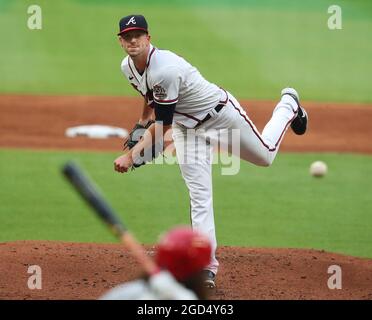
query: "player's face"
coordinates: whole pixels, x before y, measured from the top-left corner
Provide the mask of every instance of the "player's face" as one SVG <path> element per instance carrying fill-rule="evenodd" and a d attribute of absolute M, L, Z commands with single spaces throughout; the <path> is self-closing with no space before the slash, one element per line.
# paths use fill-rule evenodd
<path fill-rule="evenodd" d="M 145 53 L 147 48 L 148 48 L 150 41 L 150 36 L 146 33 L 142 31 L 138 30 L 134 30 L 125 33 L 119 37 L 121 45 L 127 53 L 128 55 L 132 57 L 136 57 L 141 55 Z"/>

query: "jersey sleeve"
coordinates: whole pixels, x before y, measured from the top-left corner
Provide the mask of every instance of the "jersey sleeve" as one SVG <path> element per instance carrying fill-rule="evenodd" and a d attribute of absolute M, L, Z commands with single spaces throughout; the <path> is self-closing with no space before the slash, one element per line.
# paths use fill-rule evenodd
<path fill-rule="evenodd" d="M 149 278 L 149 284 L 153 291 L 157 295 L 160 300 L 196 300 L 198 299 L 195 293 L 184 286 L 176 280 L 170 272 L 166 271 L 162 271 L 154 275 Z"/>
<path fill-rule="evenodd" d="M 128 56 L 126 57 L 122 60 L 120 68 L 123 74 L 127 79 L 129 82 L 129 71 L 130 73 L 128 62 Z"/>
<path fill-rule="evenodd" d="M 178 101 L 179 91 L 182 79 L 181 71 L 176 66 L 171 66 L 165 68 L 159 72 L 155 76 L 153 80 L 153 94 L 154 102 L 160 105 L 169 105 L 176 104 Z"/>
<path fill-rule="evenodd" d="M 149 295 L 149 289 L 144 280 L 136 280 L 134 281 L 128 282 L 117 286 L 109 290 L 102 295 L 98 300 L 133 300 L 148 299 L 152 299 Z"/>

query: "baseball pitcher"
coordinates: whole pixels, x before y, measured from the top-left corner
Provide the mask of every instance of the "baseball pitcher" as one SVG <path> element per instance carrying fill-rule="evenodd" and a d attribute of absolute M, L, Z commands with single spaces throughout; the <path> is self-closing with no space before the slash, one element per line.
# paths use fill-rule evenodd
<path fill-rule="evenodd" d="M 118 34 L 121 46 L 128 55 L 122 62 L 121 69 L 128 81 L 144 98 L 142 114 L 126 145 L 130 150 L 116 159 L 114 163 L 115 170 L 122 173 L 133 167 L 137 167 L 145 163 L 142 156 L 146 150 L 152 149 L 150 159 L 160 153 L 152 148 L 159 141 L 155 141 L 155 132 L 163 134 L 171 127 L 179 165 L 190 195 L 192 227 L 208 235 L 212 244 L 211 262 L 205 269 L 205 285 L 211 288 L 215 288 L 215 278 L 219 265 L 215 255 L 217 245 L 214 220 L 212 190 L 212 159 L 213 143 L 210 143 L 212 137 L 207 133 L 214 130 L 240 130 L 240 158 L 260 166 L 271 166 L 287 129 L 290 125 L 295 134 L 302 135 L 306 130 L 308 117 L 304 109 L 300 106 L 298 93 L 292 88 L 282 89 L 280 100 L 275 107 L 271 118 L 261 134 L 256 128 L 235 97 L 230 93 L 203 78 L 197 69 L 181 57 L 170 51 L 159 49 L 152 45 L 147 23 L 143 15 L 130 15 L 121 19 L 119 23 L 120 30 Z M 191 128 L 197 139 L 189 139 Z M 140 136 L 134 137 L 140 127 L 143 131 Z M 155 116 L 155 123 L 151 121 L 153 112 Z"/>

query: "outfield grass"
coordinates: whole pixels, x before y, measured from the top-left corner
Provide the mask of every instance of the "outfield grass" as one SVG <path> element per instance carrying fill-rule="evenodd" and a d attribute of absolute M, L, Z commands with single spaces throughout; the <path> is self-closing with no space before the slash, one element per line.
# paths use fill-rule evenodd
<path fill-rule="evenodd" d="M 370 178 L 372 171 L 372 156 L 333 154 L 279 154 L 273 166 L 269 168 L 261 168 L 242 162 L 240 173 L 234 176 L 222 176 L 218 165 L 214 166 L 214 192 L 215 214 L 219 244 L 257 247 L 282 247 L 315 248 L 359 256 L 372 257 L 371 233 L 372 229 L 372 184 Z M 109 201 L 140 240 L 145 243 L 154 243 L 160 233 L 174 225 L 189 223 L 189 204 L 187 191 L 176 165 L 148 165 L 126 175 L 115 174 L 113 170 L 113 160 L 117 154 L 109 153 L 52 152 L 11 150 L 0 149 L 0 242 L 23 239 L 38 239 L 89 242 L 111 242 L 115 240 L 70 187 L 59 172 L 64 161 L 73 159 L 85 168 L 98 184 Z M 309 176 L 308 169 L 310 163 L 318 158 L 326 161 L 329 166 L 329 175 L 323 179 L 316 179 Z"/>
<path fill-rule="evenodd" d="M 239 98 L 276 99 L 281 88 L 289 85 L 297 87 L 305 100 L 372 102 L 372 92 L 370 88 L 372 69 L 372 43 L 369 38 L 372 27 L 372 2 L 359 0 L 350 1 L 342 0 L 336 2 L 342 7 L 343 30 L 331 31 L 327 27 L 329 0 L 302 1 L 290 0 L 229 0 L 174 1 L 84 0 L 40 0 L 36 3 L 41 6 L 43 15 L 43 30 L 32 31 L 27 28 L 27 7 L 35 2 L 28 0 L 0 0 L 0 35 L 1 39 L 0 62 L 0 93 L 70 94 L 131 95 L 137 94 L 126 82 L 121 73 L 119 67 L 123 54 L 115 36 L 118 21 L 122 16 L 132 12 L 143 13 L 149 21 L 153 42 L 158 47 L 171 49 L 183 56 L 199 68 L 206 78 L 231 91 Z"/>

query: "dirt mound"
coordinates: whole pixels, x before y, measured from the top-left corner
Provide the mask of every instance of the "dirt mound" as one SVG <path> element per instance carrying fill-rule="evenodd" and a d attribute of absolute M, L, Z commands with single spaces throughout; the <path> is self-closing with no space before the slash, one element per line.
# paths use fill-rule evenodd
<path fill-rule="evenodd" d="M 131 129 L 140 116 L 142 103 L 140 98 L 79 96 L 32 96 L 0 95 L 0 147 L 38 148 L 51 149 L 107 150 L 121 152 L 121 139 L 113 138 L 101 140 L 81 137 L 77 138 L 65 138 L 65 131 L 68 127 L 81 125 L 98 124 L 116 126 Z M 290 129 L 281 146 L 281 151 L 323 151 L 372 153 L 372 145 L 370 141 L 372 137 L 372 127 L 369 122 L 372 117 L 372 107 L 364 105 L 355 105 L 304 102 L 310 118 L 309 129 L 306 135 L 299 137 L 293 134 Z M 242 101 L 241 103 L 245 108 L 259 130 L 262 130 L 271 115 L 275 102 Z"/>
<path fill-rule="evenodd" d="M 372 299 L 372 260 L 351 257 L 314 250 L 282 249 L 256 249 L 233 247 L 220 247 L 217 253 L 221 266 L 217 280 L 217 288 L 210 299 Z M 133 259 L 119 244 L 70 243 L 42 241 L 18 241 L 16 242 L 0 243 L 0 299 L 96 299 L 111 287 L 139 276 L 139 267 Z M 42 271 L 42 290 L 29 290 L 27 283 L 30 276 L 27 272 L 30 265 L 39 265 Z M 339 265 L 342 271 L 342 289 L 329 289 L 327 285 L 330 276 L 327 272 L 330 265 Z M 153 256 L 154 248 L 147 247 L 148 254 Z"/>

